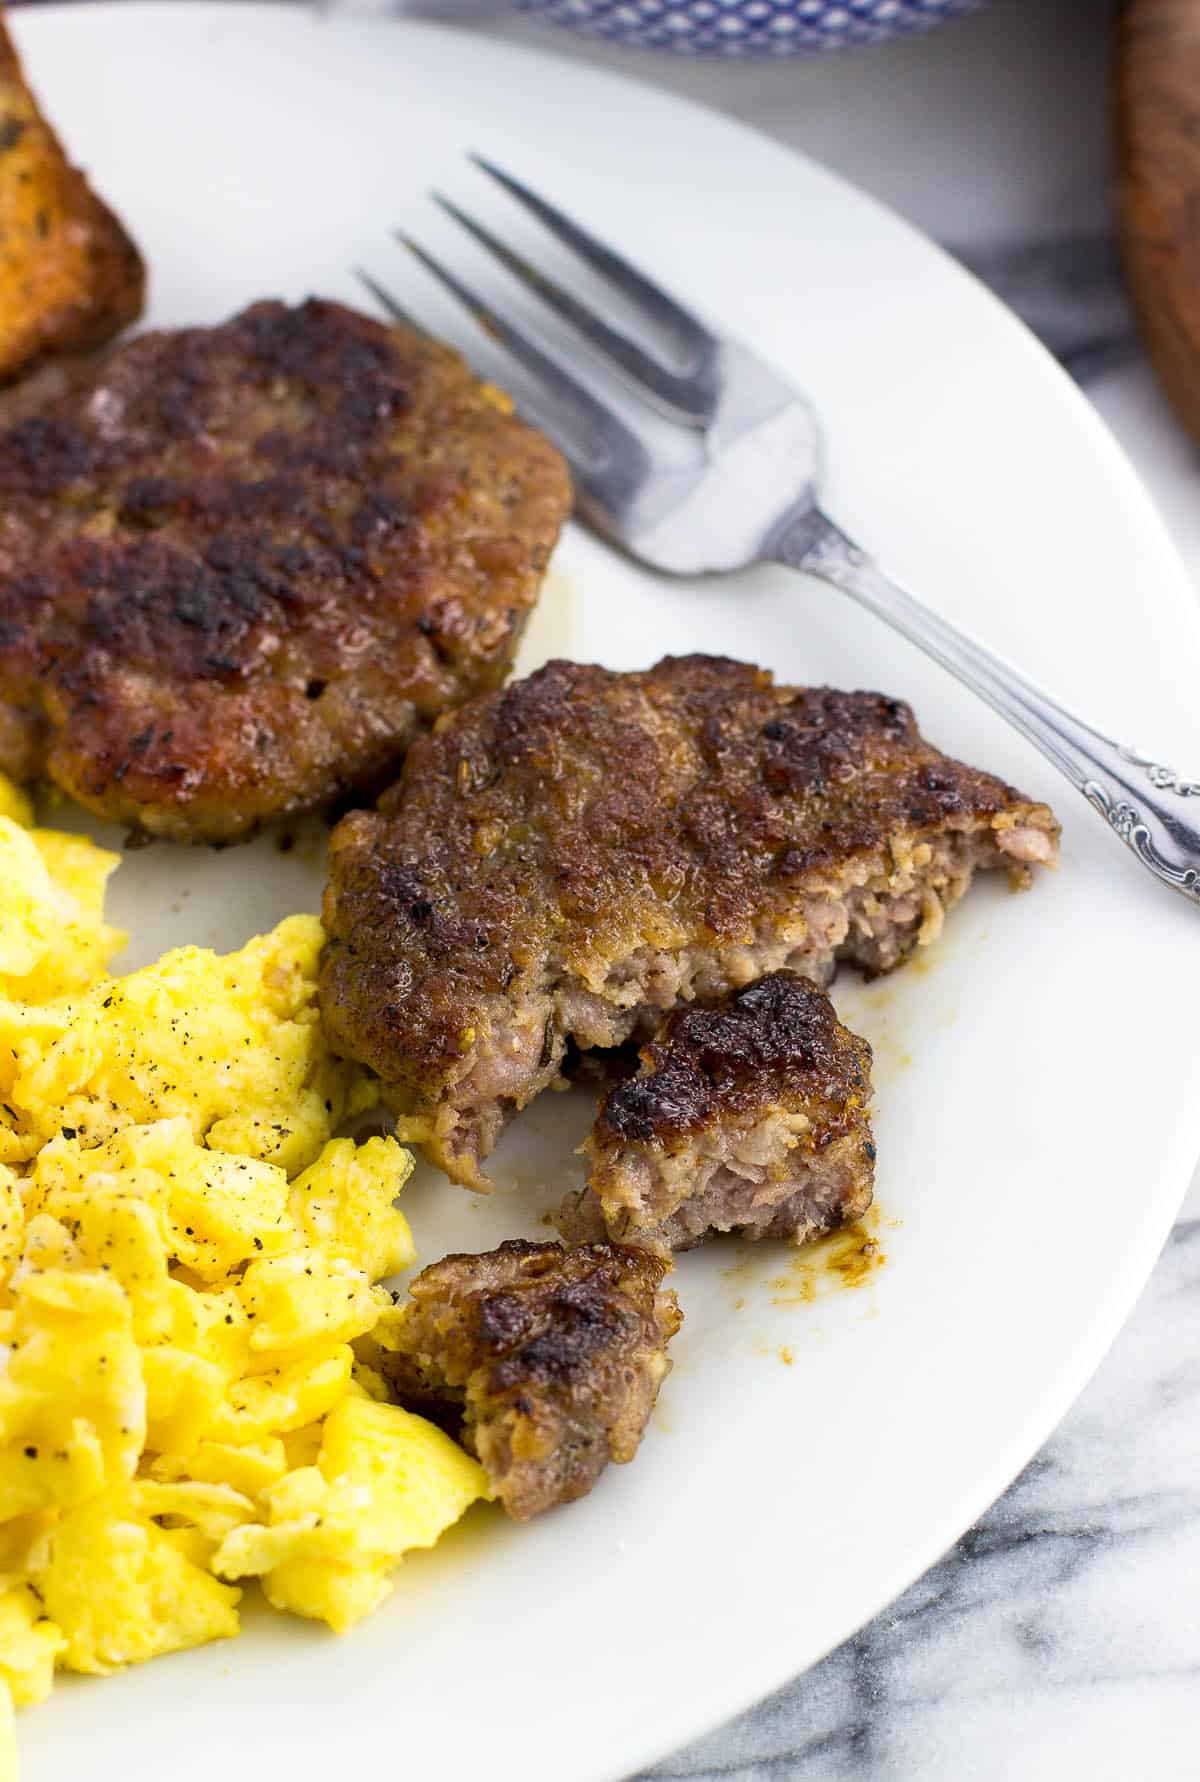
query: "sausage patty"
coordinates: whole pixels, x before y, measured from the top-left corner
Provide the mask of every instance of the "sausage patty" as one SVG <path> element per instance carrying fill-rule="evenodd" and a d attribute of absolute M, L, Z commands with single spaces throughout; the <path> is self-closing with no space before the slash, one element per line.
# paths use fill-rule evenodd
<path fill-rule="evenodd" d="M 641 1054 L 641 1071 L 614 1085 L 604 1097 L 585 1149 L 590 1161 L 588 1186 L 564 1201 L 556 1222 L 570 1241 L 603 1237 L 666 1251 L 688 1249 L 716 1231 L 786 1239 L 797 1244 L 864 1214 L 872 1200 L 875 1151 L 868 1115 L 871 1057 L 870 1045 L 841 1025 L 825 992 L 793 972 L 780 970 L 712 1003 L 693 1003 L 670 1012 Z"/>
<path fill-rule="evenodd" d="M 977 869 L 1005 869 L 1018 883 L 1056 856 L 1058 827 L 1051 813 L 993 777 L 945 757 L 921 738 L 909 707 L 885 695 L 775 686 L 767 672 L 726 659 L 692 655 L 629 674 L 560 661 L 458 712 L 415 748 L 377 813 L 347 816 L 332 836 L 321 1013 L 335 1048 L 377 1070 L 394 1110 L 413 1119 L 409 1135 L 458 1182 L 484 1187 L 480 1167 L 508 1116 L 556 1078 L 569 1037 L 582 1047 L 609 1047 L 653 1031 L 664 1011 L 696 998 L 714 998 L 785 966 L 823 984 L 842 958 L 875 973 L 890 969 L 936 930 Z"/>
<path fill-rule="evenodd" d="M 661 1287 L 669 1263 L 639 1249 L 599 1242 L 565 1250 L 560 1244 L 509 1240 L 486 1254 L 450 1254 L 414 1278 L 407 1303 L 378 1329 L 380 1368 L 396 1400 L 448 1427 L 481 1461 L 507 1513 L 520 1521 L 587 1494 L 608 1462 L 632 1461 L 670 1365 L 665 1350 L 683 1321 L 674 1293 Z"/>
<path fill-rule="evenodd" d="M 416 734 L 444 710 L 504 680 L 570 500 L 567 472 L 554 447 L 511 415 L 506 398 L 476 381 L 453 351 L 404 328 L 387 328 L 338 304 L 313 299 L 297 307 L 260 302 L 220 327 L 144 334 L 72 374 L 0 432 L 0 768 L 24 782 L 46 774 L 96 813 L 178 839 L 234 839 L 263 819 L 385 781 Z"/>

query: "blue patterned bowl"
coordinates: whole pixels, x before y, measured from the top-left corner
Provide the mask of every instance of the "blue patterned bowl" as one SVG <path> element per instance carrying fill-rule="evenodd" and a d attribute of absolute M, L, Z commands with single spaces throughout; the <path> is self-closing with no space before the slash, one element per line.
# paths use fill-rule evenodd
<path fill-rule="evenodd" d="M 583 32 L 634 47 L 665 49 L 688 55 L 745 57 L 803 54 L 840 49 L 927 29 L 943 20 L 975 9 L 983 0 L 517 0 L 522 8 Z"/>

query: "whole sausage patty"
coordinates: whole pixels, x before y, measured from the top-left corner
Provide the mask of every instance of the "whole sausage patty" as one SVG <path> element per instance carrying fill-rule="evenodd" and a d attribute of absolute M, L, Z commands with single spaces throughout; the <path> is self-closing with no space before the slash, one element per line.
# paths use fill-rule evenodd
<path fill-rule="evenodd" d="M 324 300 L 294 306 L 262 301 L 221 326 L 145 334 L 54 383 L 0 430 L 0 768 L 23 782 L 46 775 L 95 812 L 174 839 L 233 839 L 259 822 L 386 779 L 415 736 L 447 708 L 503 682 L 569 504 L 569 477 L 554 447 L 511 415 L 506 398 L 476 381 L 451 349 Z"/>

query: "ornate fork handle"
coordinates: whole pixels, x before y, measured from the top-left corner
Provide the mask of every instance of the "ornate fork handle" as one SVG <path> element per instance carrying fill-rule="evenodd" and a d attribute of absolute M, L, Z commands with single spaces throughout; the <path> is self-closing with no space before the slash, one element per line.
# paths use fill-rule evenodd
<path fill-rule="evenodd" d="M 1200 781 L 1186 778 L 1131 746 L 1118 744 L 1078 718 L 1011 666 L 961 633 L 887 578 L 870 558 L 817 509 L 810 508 L 790 519 L 770 542 L 766 553 L 770 558 L 815 575 L 842 590 L 925 651 L 1004 716 L 1049 758 L 1104 818 L 1116 834 L 1158 879 L 1200 904 Z"/>

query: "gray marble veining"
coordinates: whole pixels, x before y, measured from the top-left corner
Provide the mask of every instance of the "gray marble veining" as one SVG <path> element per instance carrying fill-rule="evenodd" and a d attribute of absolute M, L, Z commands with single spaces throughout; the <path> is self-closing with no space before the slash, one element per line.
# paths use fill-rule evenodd
<path fill-rule="evenodd" d="M 961 1779 L 1122 1778 L 1122 1782 L 1167 1782 L 1200 1775 L 1200 1607 L 1191 1590 L 1200 1562 L 1200 1216 L 1180 1220 L 1138 1308 L 1108 1360 L 1053 1439 L 979 1524 L 884 1614 L 813 1670 L 725 1729 L 646 1773 L 661 1782 L 762 1782 L 785 1776 L 803 1782 L 955 1782 Z M 1159 1750 L 1127 1722 L 1129 1693 L 1138 1692 L 1164 1736 Z"/>

